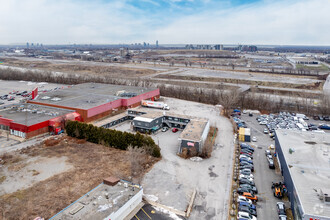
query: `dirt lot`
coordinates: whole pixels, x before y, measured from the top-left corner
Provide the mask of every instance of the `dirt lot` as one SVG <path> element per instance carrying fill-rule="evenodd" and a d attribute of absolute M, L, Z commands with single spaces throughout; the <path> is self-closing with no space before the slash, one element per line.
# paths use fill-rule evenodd
<path fill-rule="evenodd" d="M 147 69 L 139 69 L 124 67 L 116 66 L 112 66 L 96 65 L 85 63 L 81 63 L 77 64 L 73 63 L 53 63 L 46 61 L 37 61 L 39 60 L 31 61 L 27 61 L 19 59 L 7 58 L 2 59 L 4 65 L 20 67 L 25 68 L 30 68 L 42 70 L 64 72 L 69 73 L 90 74 L 94 74 L 102 76 L 120 77 L 124 77 L 128 78 L 133 77 L 139 77 L 155 73 L 157 72 L 155 70 Z"/>
<path fill-rule="evenodd" d="M 128 152 L 89 143 L 84 141 L 63 136 L 55 140 L 51 140 L 44 144 L 34 146 L 1 156 L 2 161 L 0 167 L 0 179 L 1 183 L 0 192 L 0 219 L 33 219 L 38 216 L 49 218 L 70 204 L 90 190 L 102 182 L 103 178 L 113 175 L 127 179 L 131 172 L 130 153 Z M 144 175 L 158 160 L 147 155 L 142 166 L 144 171 L 139 174 Z"/>
<path fill-rule="evenodd" d="M 157 77 L 159 78 L 172 79 L 194 81 L 213 82 L 222 83 L 220 82 L 229 83 L 244 84 L 248 85 L 263 86 L 268 86 L 284 88 L 310 89 L 313 90 L 322 90 L 323 86 L 323 82 L 320 82 L 310 79 L 310 82 L 306 79 L 299 80 L 298 78 L 295 83 L 294 80 L 295 79 L 283 78 L 280 82 L 279 77 L 276 80 L 272 81 L 272 79 L 263 80 L 259 79 L 254 79 L 252 80 L 247 78 L 251 75 L 246 74 L 246 77 L 237 78 L 233 74 L 229 76 L 222 77 L 221 73 L 218 77 L 213 77 L 205 76 L 201 74 L 199 76 L 195 75 L 189 75 L 192 71 L 188 72 L 187 70 L 186 75 L 172 75 L 170 74 L 166 75 L 164 74 Z"/>

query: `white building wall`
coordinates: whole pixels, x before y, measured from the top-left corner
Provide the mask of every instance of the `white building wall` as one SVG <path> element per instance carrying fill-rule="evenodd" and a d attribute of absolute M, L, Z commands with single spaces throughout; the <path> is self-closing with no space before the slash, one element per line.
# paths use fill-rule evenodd
<path fill-rule="evenodd" d="M 205 126 L 205 128 L 202 134 L 201 141 L 201 146 L 199 147 L 203 148 L 204 143 L 207 138 L 210 128 L 210 123 L 209 120 Z"/>
<path fill-rule="evenodd" d="M 114 213 L 112 213 L 107 217 L 103 220 L 121 220 L 125 218 L 131 212 L 137 207 L 137 205 L 141 203 L 142 201 L 143 191 L 142 187 L 141 190 L 135 195 L 119 209 Z M 138 190 L 137 188 L 136 190 Z"/>

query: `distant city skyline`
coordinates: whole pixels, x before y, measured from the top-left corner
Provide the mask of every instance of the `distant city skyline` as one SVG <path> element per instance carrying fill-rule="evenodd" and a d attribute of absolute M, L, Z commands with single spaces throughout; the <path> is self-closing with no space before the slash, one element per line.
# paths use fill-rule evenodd
<path fill-rule="evenodd" d="M 45 0 L 28 0 L 24 1 L 14 0 L 0 0 L 0 45 L 9 44 L 26 44 L 26 42 L 38 42 L 44 44 L 129 44 L 139 42 L 145 42 L 155 45 L 157 40 L 160 44 L 221 44 L 290 45 L 309 45 L 330 46 L 330 13 L 328 13 L 330 6 L 330 0 L 280 0 L 276 1 L 264 0 L 98 0 L 94 1 L 78 0 L 61 0 L 57 1 Z"/>

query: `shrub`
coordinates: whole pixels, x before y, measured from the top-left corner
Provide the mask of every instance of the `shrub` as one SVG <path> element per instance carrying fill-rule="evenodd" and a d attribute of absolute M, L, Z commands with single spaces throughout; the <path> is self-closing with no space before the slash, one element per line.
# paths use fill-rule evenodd
<path fill-rule="evenodd" d="M 112 147 L 123 150 L 127 150 L 129 146 L 135 147 L 142 148 L 149 154 L 155 157 L 160 157 L 161 155 L 159 146 L 155 144 L 154 140 L 149 136 L 138 133 L 134 134 L 100 127 L 97 127 L 93 125 L 80 122 L 76 121 L 68 121 L 65 126 L 66 132 L 68 136 L 75 137 L 81 139 L 85 139 L 90 142 L 98 144 L 101 144 L 105 146 Z"/>

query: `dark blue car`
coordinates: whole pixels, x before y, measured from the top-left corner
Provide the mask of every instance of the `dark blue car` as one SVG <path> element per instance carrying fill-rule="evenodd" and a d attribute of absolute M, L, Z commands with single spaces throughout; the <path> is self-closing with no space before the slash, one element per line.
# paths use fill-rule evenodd
<path fill-rule="evenodd" d="M 247 162 L 250 164 L 253 164 L 253 161 L 251 160 L 246 159 L 248 158 L 243 157 L 241 159 L 240 157 L 240 162 L 246 161 Z"/>
<path fill-rule="evenodd" d="M 256 206 L 252 204 L 251 205 L 247 202 L 239 202 L 238 206 L 240 206 L 238 207 L 243 206 L 248 207 L 254 210 L 256 210 Z"/>
<path fill-rule="evenodd" d="M 241 143 L 240 145 L 241 149 L 247 149 L 251 151 L 254 151 L 254 148 L 249 145 L 245 143 Z"/>
<path fill-rule="evenodd" d="M 322 124 L 324 125 L 320 125 L 319 128 L 322 129 L 326 130 L 330 130 L 330 125 Z"/>

